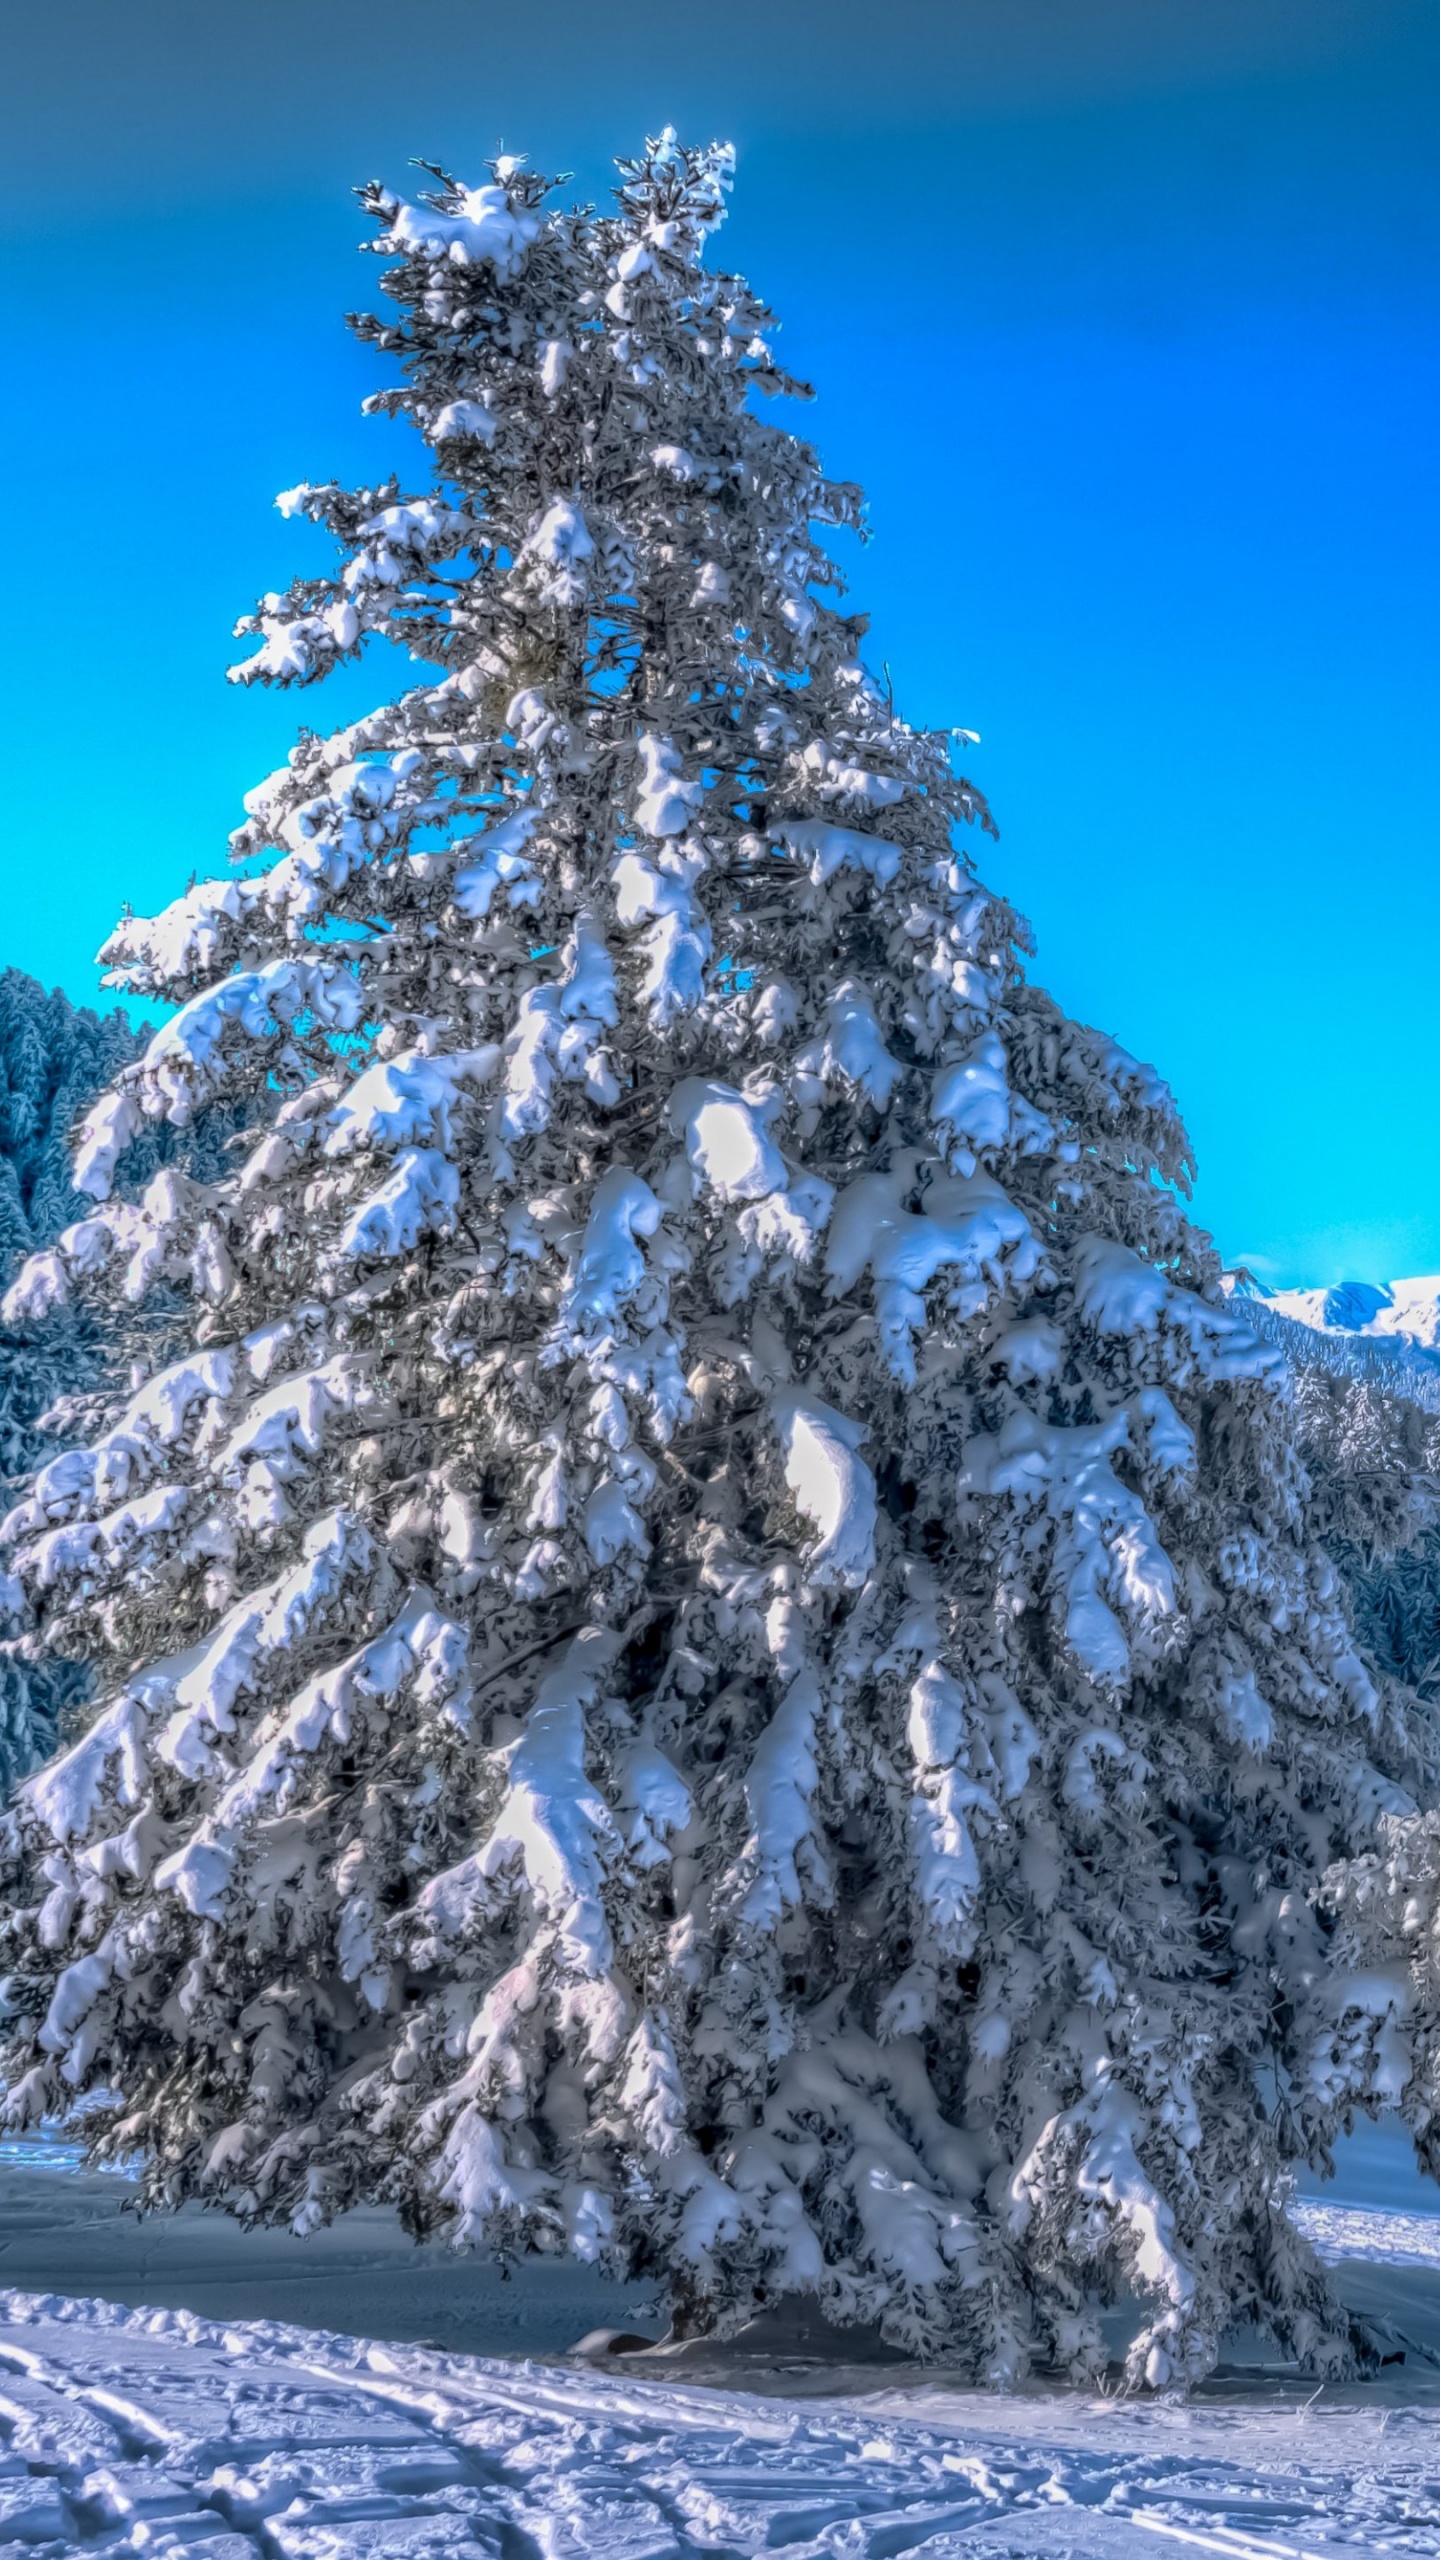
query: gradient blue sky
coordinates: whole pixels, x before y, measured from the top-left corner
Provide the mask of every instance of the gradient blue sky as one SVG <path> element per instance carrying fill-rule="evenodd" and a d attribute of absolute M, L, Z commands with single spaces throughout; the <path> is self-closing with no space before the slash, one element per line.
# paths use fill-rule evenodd
<path fill-rule="evenodd" d="M 1440 372 L 1440 11 L 1431 0 L 766 0 L 686 11 L 676 0 L 564 0 L 434 11 L 396 0 L 251 0 L 241 9 L 174 0 L 13 0 L 3 115 L 6 343 L 3 696 L 7 732 L 5 959 L 91 997 L 94 950 L 124 899 L 146 912 L 222 861 L 242 790 L 282 757 L 299 717 L 329 725 L 402 676 L 399 665 L 306 697 L 243 695 L 222 682 L 233 617 L 300 567 L 305 538 L 270 511 L 274 491 L 300 477 L 377 476 L 386 431 L 357 415 L 374 373 L 339 323 L 375 286 L 347 188 L 424 153 L 472 177 L 500 142 L 599 190 L 609 157 L 665 121 L 738 143 L 741 180 L 724 248 L 782 311 L 786 357 L 821 390 L 805 420 L 834 472 L 867 485 L 875 534 L 852 579 L 908 715 L 980 730 L 972 764 L 1003 829 L 985 868 L 1035 921 L 1040 973 L 1064 1002 L 1158 1063 L 1178 1093 L 1200 1155 L 1197 1209 L 1224 1249 L 1282 1282 L 1440 1270 L 1436 385 Z"/>

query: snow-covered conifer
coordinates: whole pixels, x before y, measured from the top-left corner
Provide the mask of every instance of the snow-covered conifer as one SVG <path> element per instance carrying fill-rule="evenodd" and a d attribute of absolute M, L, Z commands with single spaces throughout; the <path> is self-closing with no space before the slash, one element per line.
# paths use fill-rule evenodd
<path fill-rule="evenodd" d="M 683 2330 L 794 2292 L 997 2378 L 1103 2360 L 1097 2306 L 1131 2285 L 1148 2305 L 1131 2370 L 1155 2384 L 1203 2370 L 1227 2315 L 1250 2311 L 1320 2364 L 1351 2352 L 1321 2270 L 1277 2210 L 1277 2173 L 1385 2084 L 1366 1996 L 1331 1971 L 1315 1879 L 1428 1780 L 1422 1744 L 1366 1679 L 1307 1515 L 1278 1357 L 1220 1297 L 1215 1259 L 1181 1212 L 1187 1146 L 1164 1084 L 1026 979 L 1024 927 L 970 867 L 979 802 L 947 736 L 909 729 L 863 665 L 826 540 L 860 505 L 765 408 L 787 390 L 764 307 L 703 257 L 723 214 L 731 159 L 663 138 L 622 169 L 613 211 L 568 213 L 520 162 L 404 200 L 366 189 L 393 312 L 355 325 L 400 377 L 372 403 L 414 424 L 431 460 L 417 487 L 300 485 L 280 503 L 336 536 L 337 568 L 262 600 L 239 679 L 305 686 L 384 636 L 419 662 L 415 687 L 330 737 L 309 730 L 250 800 L 233 870 L 113 937 L 113 982 L 180 1008 L 88 1118 L 76 1175 L 93 1204 L 16 1282 L 12 1315 L 99 1294 L 189 1293 L 191 1337 L 10 1519 L 11 1564 L 53 1642 L 103 1644 L 111 1683 L 85 1737 L 23 1790 L 10 1817 L 8 2110 L 14 2121 L 108 2088 L 100 2148 L 144 2151 L 152 2200 L 198 2193 L 306 2228 L 363 2195 L 394 2198 L 414 2225 L 664 2271 Z M 109 1198 L 112 1166 L 139 1129 L 271 1092 L 274 1119 L 217 1181 L 165 1169 L 134 1203 Z"/>

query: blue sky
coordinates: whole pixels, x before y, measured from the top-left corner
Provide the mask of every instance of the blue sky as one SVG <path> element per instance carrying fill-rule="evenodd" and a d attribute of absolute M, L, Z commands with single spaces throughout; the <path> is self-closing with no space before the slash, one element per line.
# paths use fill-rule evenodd
<path fill-rule="evenodd" d="M 786 356 L 821 392 L 803 419 L 833 471 L 867 486 L 874 534 L 852 577 L 906 713 L 981 731 L 971 763 L 1003 830 L 984 867 L 1035 922 L 1039 973 L 1063 1002 L 1157 1062 L 1178 1093 L 1201 1161 L 1196 1208 L 1226 1251 L 1283 1282 L 1440 1270 L 1440 880 L 1436 439 L 1440 12 L 1425 0 L 1022 0 L 734 0 L 723 15 L 641 0 L 427 13 L 373 0 L 255 0 L 241 13 L 156 0 L 65 0 L 14 13 L 5 105 L 6 595 L 0 662 L 7 731 L 5 959 L 89 997 L 94 950 L 124 899 L 146 912 L 222 861 L 242 790 L 283 756 L 298 717 L 330 724 L 403 673 L 387 667 L 333 698 L 242 695 L 222 681 L 234 616 L 300 566 L 302 536 L 272 513 L 273 492 L 301 477 L 378 476 L 384 431 L 357 415 L 374 373 L 339 321 L 375 288 L 348 187 L 424 153 L 472 176 L 500 142 L 599 190 L 609 157 L 664 121 L 737 141 L 741 176 L 725 249 L 782 311 Z"/>

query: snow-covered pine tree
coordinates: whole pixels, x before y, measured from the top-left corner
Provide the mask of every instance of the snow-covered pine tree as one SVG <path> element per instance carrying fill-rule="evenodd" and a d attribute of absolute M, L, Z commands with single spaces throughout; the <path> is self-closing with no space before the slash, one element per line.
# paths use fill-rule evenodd
<path fill-rule="evenodd" d="M 1368 1655 L 1384 1674 L 1407 1685 L 1429 1705 L 1440 1704 L 1440 1504 L 1432 1498 L 1426 1520 L 1395 1552 L 1339 1554 L 1353 1597 L 1354 1619 Z"/>
<path fill-rule="evenodd" d="M 1182 1216 L 1187 1146 L 1163 1083 L 1025 979 L 1018 918 L 976 880 L 961 835 L 986 813 L 944 736 L 910 730 L 863 667 L 823 535 L 860 512 L 761 401 L 791 390 L 748 286 L 701 263 L 723 212 L 731 157 L 663 138 L 622 168 L 613 212 L 565 212 L 516 160 L 407 201 L 367 188 L 394 316 L 354 323 L 402 377 L 372 405 L 412 421 L 432 455 L 428 486 L 298 487 L 280 502 L 336 535 L 339 567 L 263 600 L 241 680 L 308 684 L 382 634 L 421 663 L 416 687 L 328 739 L 310 732 L 249 800 L 236 871 L 114 937 L 115 981 L 181 1007 L 89 1120 L 77 1176 L 97 1205 L 21 1275 L 14 1311 L 160 1284 L 192 1293 L 193 1343 L 39 1483 L 8 1526 L 14 1570 L 54 1642 L 105 1646 L 112 1686 L 86 1737 L 25 1789 L 10 1818 L 8 2109 L 15 2122 L 108 2088 L 96 2148 L 144 2154 L 152 2201 L 198 2193 L 306 2228 L 364 2194 L 395 2199 L 412 2225 L 663 2271 L 682 2331 L 796 2292 L 995 2378 L 1103 2363 L 1097 2306 L 1133 2285 L 1148 2307 L 1130 2367 L 1153 2384 L 1203 2371 L 1232 2312 L 1255 2314 L 1319 2366 L 1352 2352 L 1322 2271 L 1276 2209 L 1277 2175 L 1383 2083 L 1382 2021 L 1329 1967 L 1315 1879 L 1432 1776 L 1426 1739 L 1375 1698 L 1307 1519 L 1278 1359 L 1220 1299 L 1211 1249 Z M 136 1206 L 107 1201 L 110 1166 L 137 1128 L 272 1088 L 276 1120 L 224 1181 L 160 1175 Z"/>

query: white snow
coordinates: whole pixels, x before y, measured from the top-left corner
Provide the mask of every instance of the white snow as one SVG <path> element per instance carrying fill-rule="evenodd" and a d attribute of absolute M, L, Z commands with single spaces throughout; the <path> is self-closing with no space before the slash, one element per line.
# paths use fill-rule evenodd
<path fill-rule="evenodd" d="M 932 1098 L 932 1115 L 937 1131 L 952 1149 L 952 1162 L 958 1171 L 972 1170 L 977 1155 L 1004 1147 L 1010 1128 L 1011 1096 L 1005 1047 L 995 1033 L 984 1033 L 961 1060 L 945 1068 L 936 1078 Z"/>
<path fill-rule="evenodd" d="M 1340 2203 L 1304 2196 L 1291 2204 L 1290 2217 L 1324 2259 L 1332 2264 L 1351 2260 L 1390 2265 L 1413 2265 L 1440 2268 L 1440 2213 L 1408 2212 L 1378 2206 Z"/>
<path fill-rule="evenodd" d="M 500 1063 L 501 1051 L 494 1043 L 484 1049 L 445 1056 L 423 1056 L 413 1050 L 397 1054 L 368 1068 L 351 1084 L 330 1116 L 324 1143 L 326 1154 L 340 1156 L 371 1146 L 389 1150 L 416 1143 L 437 1145 L 448 1154 L 451 1143 L 451 1116 L 462 1089 L 488 1081 Z"/>
<path fill-rule="evenodd" d="M 1331 1333 L 1372 1340 L 1392 1340 L 1440 1361 L 1440 1273 L 1385 1283 L 1346 1281 L 1325 1289 L 1286 1289 L 1264 1293 L 1263 1303 L 1290 1320 Z"/>
<path fill-rule="evenodd" d="M 804 1898 L 796 1859 L 803 1850 L 812 1885 L 821 1901 L 828 1899 L 824 1852 L 815 1836 L 810 1804 L 819 1778 L 814 1752 L 816 1722 L 823 1706 L 814 1673 L 807 1666 L 798 1673 L 757 1745 L 745 1781 L 745 1795 L 753 1831 L 741 1859 L 748 1880 L 741 1907 L 742 1918 L 749 1927 L 772 1932 L 784 1911 L 796 1907 Z"/>
<path fill-rule="evenodd" d="M 477 2551 L 565 2560 L 741 2560 L 780 2549 L 792 2560 L 963 2560 L 1113 2560 L 1157 2547 L 1248 2560 L 1358 2560 L 1380 2554 L 1440 2555 L 1440 2458 L 1429 2399 L 1310 2397 L 1252 2383 L 1185 2404 L 1043 2394 L 998 2400 L 885 2366 L 825 2368 L 777 2344 L 705 2372 L 617 2369 L 378 2343 L 268 2318 L 236 2319 L 11 2289 L 0 2299 L 0 2538 L 58 2560 L 93 2551 L 175 2560 L 440 2560 Z"/>
<path fill-rule="evenodd" d="M 1162 1389 L 1148 1389 L 1097 1425 L 1051 1426 L 1023 1407 L 1011 1413 L 998 1434 L 976 1436 L 961 1453 L 960 1492 L 1005 1493 L 1024 1511 L 1048 1513 L 1055 1535 L 1053 1568 L 1067 1647 L 1101 1687 L 1122 1687 L 1129 1681 L 1133 1636 L 1171 1614 L 1175 1605 L 1174 1570 L 1142 1501 L 1112 1470 L 1112 1455 L 1125 1448 L 1147 1461 L 1157 1478 L 1185 1478 L 1193 1463 L 1193 1440 Z"/>
<path fill-rule="evenodd" d="M 1202 2394 L 1150 2401 L 1041 2388 L 1005 2397 L 954 2387 L 944 2368 L 877 2360 L 873 2337 L 772 2316 L 727 2348 L 661 2349 L 605 2368 L 605 2340 L 659 2337 L 665 2315 L 652 2287 L 617 2285 L 572 2262 L 523 2261 L 508 2282 L 487 2259 L 405 2240 L 386 2211 L 367 2207 L 302 2241 L 200 2209 L 137 2222 L 124 2177 L 84 2171 L 72 2146 L 45 2135 L 0 2149 L 0 2545 L 70 2560 L 97 2549 L 131 2560 L 440 2560 L 477 2551 L 553 2560 L 890 2560 L 1115 2560 L 1159 2545 L 1238 2560 L 1440 2560 L 1440 2216 L 1302 2198 L 1290 2208 L 1356 2309 L 1388 2330 L 1395 2361 L 1368 2383 L 1315 2390 L 1243 2332 Z M 964 2213 L 936 2224 L 925 2154 L 945 2136 L 919 2078 L 904 2094 L 918 2149 L 869 2109 L 873 2156 L 856 2164 L 857 2204 L 922 2279 L 937 2246 L 964 2249 Z M 747 2174 L 758 2198 L 770 2149 L 862 2100 L 867 2054 L 856 2048 L 792 2056 Z M 635 2053 L 627 2089 L 660 2148 L 666 2103 L 664 2052 Z M 634 1786 L 667 1828 L 686 1819 L 684 1794 L 657 1756 Z"/>
<path fill-rule="evenodd" d="M 427 434 L 437 443 L 463 437 L 472 438 L 487 445 L 493 442 L 499 424 L 495 413 L 478 400 L 461 399 L 444 404 L 429 420 Z"/>
<path fill-rule="evenodd" d="M 613 1165 L 596 1185 L 591 1213 L 585 1229 L 567 1305 L 568 1320 L 577 1330 L 613 1322 L 621 1305 L 634 1294 L 646 1276 L 647 1266 L 638 1239 L 655 1235 L 663 1213 L 662 1204 L 640 1176 L 624 1165 Z"/>
<path fill-rule="evenodd" d="M 511 910 L 538 902 L 541 883 L 523 851 L 537 823 L 537 812 L 526 810 L 501 823 L 463 849 L 471 857 L 458 866 L 453 883 L 454 903 L 461 914 L 481 924 L 487 919 L 496 893 L 502 891 Z"/>
<path fill-rule="evenodd" d="M 806 748 L 803 761 L 808 773 L 814 777 L 818 797 L 825 802 L 838 801 L 865 808 L 877 809 L 894 806 L 904 798 L 907 785 L 904 777 L 883 776 L 856 763 L 853 756 L 833 751 L 824 741 L 816 739 Z"/>
<path fill-rule="evenodd" d="M 702 786 L 696 781 L 682 780 L 680 760 L 670 739 L 647 731 L 638 740 L 641 788 L 636 807 L 636 823 L 651 836 L 664 840 L 684 833 L 702 796 Z"/>
<path fill-rule="evenodd" d="M 890 1365 L 905 1382 L 914 1384 L 914 1336 L 925 1321 L 924 1291 L 943 1269 L 957 1274 L 948 1302 L 966 1315 L 978 1313 L 1007 1274 L 1019 1281 L 1031 1277 L 1041 1259 L 1027 1218 L 990 1176 L 980 1173 L 939 1177 L 929 1183 L 920 1212 L 902 1206 L 910 1182 L 904 1170 L 890 1174 L 864 1173 L 840 1194 L 829 1227 L 825 1260 L 830 1294 L 845 1296 L 868 1269 L 874 1276 L 876 1318 Z"/>
<path fill-rule="evenodd" d="M 454 1166 L 437 1148 L 405 1149 L 396 1158 L 393 1172 L 351 1213 L 340 1233 L 339 1250 L 344 1257 L 392 1259 L 412 1249 L 425 1232 L 446 1230 L 459 1198 L 459 1178 Z"/>
<path fill-rule="evenodd" d="M 486 1900 L 494 1883 L 514 1868 L 522 1877 L 538 1911 L 565 1919 L 573 1954 L 591 1971 L 609 1963 L 609 1942 L 600 1908 L 601 1848 L 611 1837 L 610 1815 L 602 1798 L 586 1781 L 584 1715 L 615 1652 L 614 1639 L 595 1628 L 578 1635 L 559 1668 L 542 1681 L 522 1739 L 515 1745 L 510 1765 L 510 1791 L 503 1811 L 484 1848 L 463 1865 L 436 1878 L 419 1897 L 423 1923 L 443 1937 L 462 1927 L 474 1900 Z"/>
<path fill-rule="evenodd" d="M 882 886 L 894 879 L 903 858 L 901 848 L 895 842 L 822 820 L 790 820 L 774 829 L 774 839 L 809 866 L 811 881 L 821 887 L 844 869 L 863 871 Z"/>
<path fill-rule="evenodd" d="M 536 592 L 547 602 L 564 608 L 580 604 L 587 593 L 596 544 L 581 510 L 569 500 L 557 498 L 540 514 L 523 547 L 522 557 L 533 566 Z"/>
<path fill-rule="evenodd" d="M 622 854 L 612 870 L 617 920 L 624 927 L 643 926 L 636 939 L 649 964 L 640 989 L 656 1029 L 666 1028 L 676 1015 L 694 1008 L 702 995 L 704 966 L 711 949 L 711 936 L 694 889 L 707 860 L 702 850 L 667 843 L 654 864 L 633 849 Z M 665 785 L 652 807 L 657 820 L 673 815 L 671 788 Z"/>
<path fill-rule="evenodd" d="M 376 245 L 402 254 L 449 260 L 460 265 L 490 264 L 502 283 L 518 272 L 540 227 L 538 217 L 512 206 L 503 186 L 491 184 L 460 192 L 457 213 L 447 215 L 427 206 L 390 201 L 388 230 Z"/>
<path fill-rule="evenodd" d="M 785 1163 L 769 1132 L 768 1124 L 783 1097 L 778 1092 L 756 1101 L 721 1083 L 694 1078 L 682 1080 L 669 1099 L 671 1126 L 684 1137 L 689 1162 L 720 1200 L 730 1203 L 760 1199 L 784 1188 L 787 1177 Z"/>
<path fill-rule="evenodd" d="M 1170 1285 L 1164 1273 L 1145 1263 L 1120 1243 L 1097 1236 L 1082 1237 L 1073 1254 L 1076 1310 L 1103 1335 L 1153 1334 L 1170 1298 Z"/>
<path fill-rule="evenodd" d="M 819 1533 L 806 1561 L 810 1578 L 816 1585 L 855 1585 L 863 1582 L 873 1560 L 877 1506 L 874 1476 L 857 1452 L 866 1435 L 865 1427 L 802 1390 L 786 1388 L 772 1399 L 772 1414 L 785 1451 L 786 1480 L 801 1513 Z"/>
<path fill-rule="evenodd" d="M 857 980 L 847 978 L 827 1001 L 824 1035 L 798 1052 L 791 1081 L 799 1094 L 804 1092 L 806 1079 L 815 1078 L 821 1088 L 838 1080 L 854 1087 L 879 1109 L 884 1107 L 904 1075 L 903 1068 L 886 1047 L 871 995 Z"/>
<path fill-rule="evenodd" d="M 223 1039 L 232 1024 L 247 1038 L 259 1041 L 303 1012 L 336 1031 L 351 1032 L 362 1016 L 362 997 L 357 981 L 346 970 L 324 963 L 283 959 L 234 975 L 191 999 L 153 1039 L 139 1065 L 122 1079 L 122 1089 L 133 1094 L 147 1114 L 185 1124 L 217 1083 Z M 102 1198 L 108 1188 L 108 1166 L 102 1181 L 98 1170 L 90 1174 L 88 1185 Z"/>

